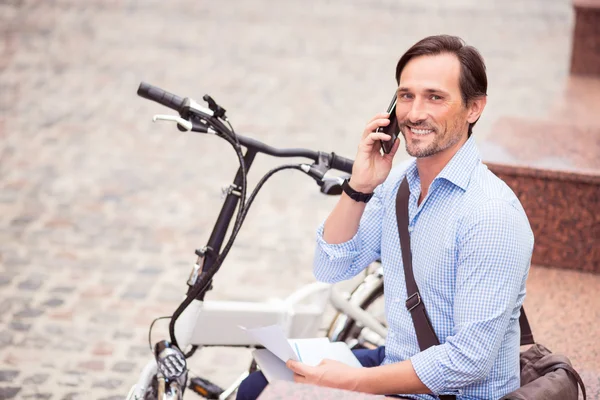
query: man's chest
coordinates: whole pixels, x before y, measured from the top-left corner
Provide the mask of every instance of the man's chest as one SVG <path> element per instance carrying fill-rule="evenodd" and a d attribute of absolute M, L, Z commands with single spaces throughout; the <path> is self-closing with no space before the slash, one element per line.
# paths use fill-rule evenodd
<path fill-rule="evenodd" d="M 458 256 L 459 233 L 458 218 L 460 214 L 460 199 L 447 199 L 443 201 L 425 203 L 418 209 L 415 204 L 410 215 L 409 231 L 414 275 L 421 294 L 425 297 L 429 297 L 433 294 L 437 297 L 442 297 L 449 301 L 453 297 Z M 381 256 L 385 274 L 387 288 L 406 293 L 404 281 L 404 268 L 399 238 L 395 208 L 387 209 L 382 223 Z"/>

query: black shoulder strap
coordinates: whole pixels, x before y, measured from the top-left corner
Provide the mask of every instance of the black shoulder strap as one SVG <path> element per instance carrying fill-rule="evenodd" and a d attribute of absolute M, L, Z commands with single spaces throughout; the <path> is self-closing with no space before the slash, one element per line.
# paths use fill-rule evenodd
<path fill-rule="evenodd" d="M 426 309 L 421 297 L 414 277 L 412 263 L 412 257 L 410 243 L 410 237 L 408 229 L 409 221 L 409 214 L 408 210 L 410 191 L 406 176 L 402 182 L 398 191 L 396 202 L 396 209 L 397 219 L 407 291 L 407 295 L 406 306 L 410 313 L 413 321 L 419 346 L 422 351 L 432 346 L 440 344 L 439 340 L 427 315 Z M 532 332 L 523 308 L 522 307 L 519 321 L 521 330 L 521 345 L 530 344 L 534 343 Z M 440 399 L 454 399 L 456 396 L 440 396 Z"/>
<path fill-rule="evenodd" d="M 400 186 L 396 200 L 396 210 L 404 270 L 407 292 L 406 306 L 411 314 L 416 333 L 419 346 L 422 351 L 432 346 L 440 344 L 426 312 L 425 306 L 422 300 L 416 283 L 414 277 L 412 265 L 412 257 L 410 245 L 410 238 L 408 228 L 409 214 L 408 216 L 409 187 L 405 177 Z"/>

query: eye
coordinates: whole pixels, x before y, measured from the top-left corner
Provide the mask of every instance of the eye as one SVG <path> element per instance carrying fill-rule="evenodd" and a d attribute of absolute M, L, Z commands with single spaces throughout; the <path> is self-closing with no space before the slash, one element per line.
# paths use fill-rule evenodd
<path fill-rule="evenodd" d="M 435 101 L 442 100 L 442 97 L 434 94 L 430 96 L 430 99 Z"/>
<path fill-rule="evenodd" d="M 412 94 L 408 93 L 402 93 L 397 97 L 402 100 L 408 100 L 413 98 Z"/>

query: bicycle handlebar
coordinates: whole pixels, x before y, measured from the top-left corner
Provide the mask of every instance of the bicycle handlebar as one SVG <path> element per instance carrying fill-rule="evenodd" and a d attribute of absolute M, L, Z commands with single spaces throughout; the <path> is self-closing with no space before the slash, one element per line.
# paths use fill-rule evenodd
<path fill-rule="evenodd" d="M 277 157 L 302 157 L 310 159 L 319 163 L 321 156 L 327 156 L 329 167 L 350 174 L 352 173 L 353 160 L 351 160 L 333 153 L 319 152 L 307 149 L 278 149 L 254 139 L 236 134 L 240 144 L 246 147 L 265 154 Z M 182 98 L 145 82 L 141 82 L 137 92 L 139 96 L 158 103 L 174 110 L 181 114 L 186 102 L 186 98 Z"/>
<path fill-rule="evenodd" d="M 237 136 L 239 141 L 241 145 L 255 149 L 262 153 L 273 156 L 278 157 L 302 157 L 310 159 L 317 161 L 319 156 L 318 152 L 306 149 L 296 149 L 292 148 L 284 149 L 280 149 L 270 146 L 255 139 L 249 137 L 243 136 L 238 134 Z"/>
<path fill-rule="evenodd" d="M 251 138 L 239 135 L 237 135 L 240 144 L 246 147 L 255 149 L 259 152 L 276 157 L 302 157 L 310 159 L 317 162 L 323 154 L 329 158 L 329 166 L 334 169 L 351 174 L 354 161 L 333 153 L 329 153 L 319 152 L 307 149 L 287 148 L 289 149 L 278 149 Z"/>
<path fill-rule="evenodd" d="M 167 107 L 179 112 L 182 110 L 184 99 L 145 82 L 141 82 L 137 92 L 139 96 L 156 102 Z"/>
<path fill-rule="evenodd" d="M 331 153 L 332 157 L 331 162 L 331 167 L 334 169 L 351 174 L 352 174 L 352 170 L 354 161 L 338 155 L 334 153 Z"/>

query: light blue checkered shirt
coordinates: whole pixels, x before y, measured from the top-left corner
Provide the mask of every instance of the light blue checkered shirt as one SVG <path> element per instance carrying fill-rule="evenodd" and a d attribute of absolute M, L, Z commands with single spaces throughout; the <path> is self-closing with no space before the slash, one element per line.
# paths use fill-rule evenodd
<path fill-rule="evenodd" d="M 314 269 L 317 280 L 333 283 L 352 278 L 379 257 L 384 269 L 386 318 L 389 326 L 384 365 L 410 359 L 419 378 L 435 394 L 456 394 L 458 399 L 497 399 L 519 387 L 519 361 L 520 339 L 519 317 L 533 248 L 533 235 L 524 210 L 511 189 L 483 165 L 474 141 L 471 137 L 433 181 L 425 199 L 418 205 L 421 188 L 415 159 L 394 168 L 385 182 L 377 188 L 362 217 L 357 234 L 349 242 L 333 245 L 323 241 L 323 225 L 318 229 Z M 415 278 L 432 324 L 441 344 L 420 352 L 411 317 L 405 306 L 407 295 L 396 217 L 395 200 L 400 183 L 406 174 L 410 189 L 409 210 L 409 227 Z M 433 399 L 430 395 L 413 396 L 418 399 Z"/>

